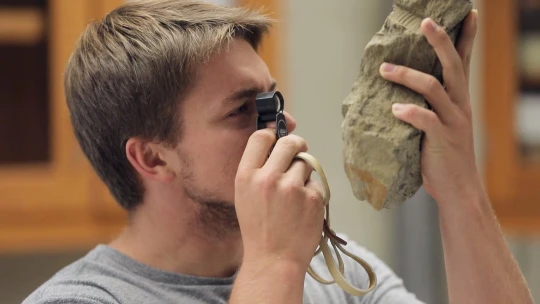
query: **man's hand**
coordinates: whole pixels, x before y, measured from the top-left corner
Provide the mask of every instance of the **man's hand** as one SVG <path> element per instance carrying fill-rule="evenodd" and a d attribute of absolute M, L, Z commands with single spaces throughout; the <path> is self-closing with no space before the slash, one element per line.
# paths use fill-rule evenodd
<path fill-rule="evenodd" d="M 445 31 L 433 24 L 431 20 L 424 20 L 421 26 L 426 38 L 433 47 L 442 65 L 445 88 L 432 76 L 402 66 L 393 68 L 386 65 L 381 66 L 381 76 L 391 81 L 402 84 L 423 95 L 434 108 L 434 112 L 411 104 L 393 105 L 393 112 L 396 117 L 425 132 L 421 161 L 422 175 L 425 189 L 434 197 L 438 204 L 449 294 L 451 303 L 532 303 L 532 298 L 525 281 L 505 242 L 487 196 L 484 191 L 476 166 L 473 146 L 472 123 L 469 91 L 469 72 L 474 39 L 477 26 L 477 11 L 472 11 L 466 20 L 456 49 Z"/>
<path fill-rule="evenodd" d="M 307 152 L 307 143 L 301 138 L 292 134 L 282 138 L 276 143 L 271 155 L 267 158 L 269 152 L 275 141 L 275 131 L 271 129 L 256 131 L 249 140 L 238 170 L 235 186 L 235 203 L 244 245 L 244 261 L 260 261 L 266 259 L 289 262 L 307 268 L 320 241 L 324 216 L 323 194 L 320 186 L 315 180 L 309 179 L 313 170 L 306 162 L 293 159 L 298 152 Z"/>
<path fill-rule="evenodd" d="M 394 115 L 398 118 L 425 132 L 421 162 L 423 182 L 426 191 L 438 201 L 442 198 L 458 193 L 463 193 L 465 197 L 469 197 L 468 189 L 477 189 L 480 185 L 480 179 L 475 161 L 469 88 L 470 63 L 477 26 L 477 13 L 473 12 L 467 17 L 459 43 L 456 49 L 445 31 L 428 18 L 422 24 L 422 29 L 428 41 L 432 45 L 442 64 L 444 81 L 446 88 L 434 77 L 406 67 L 383 64 L 381 71 L 382 76 L 391 81 L 402 84 L 423 95 L 435 110 L 433 111 L 411 104 L 393 104 Z"/>
<path fill-rule="evenodd" d="M 310 179 L 313 169 L 306 162 L 293 159 L 298 152 L 307 152 L 307 144 L 303 139 L 295 135 L 289 135 L 276 142 L 275 129 L 264 129 L 254 133 L 250 138 L 238 169 L 235 184 L 235 202 L 244 248 L 243 262 L 230 302 L 271 303 L 301 303 L 303 295 L 303 285 L 306 271 L 320 241 L 324 216 L 324 207 L 322 187 L 315 181 Z M 275 143 L 275 147 L 268 158 L 268 154 Z"/>

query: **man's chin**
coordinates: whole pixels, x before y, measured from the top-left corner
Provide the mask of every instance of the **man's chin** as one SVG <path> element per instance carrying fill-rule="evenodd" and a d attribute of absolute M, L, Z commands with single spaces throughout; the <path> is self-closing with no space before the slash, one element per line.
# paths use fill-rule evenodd
<path fill-rule="evenodd" d="M 234 202 L 229 200 L 219 198 L 218 195 L 214 195 L 210 192 L 199 189 L 195 187 L 186 187 L 184 190 L 187 195 L 198 207 L 197 220 L 199 227 L 205 234 L 222 239 L 235 235 L 239 233 L 239 226 Z"/>

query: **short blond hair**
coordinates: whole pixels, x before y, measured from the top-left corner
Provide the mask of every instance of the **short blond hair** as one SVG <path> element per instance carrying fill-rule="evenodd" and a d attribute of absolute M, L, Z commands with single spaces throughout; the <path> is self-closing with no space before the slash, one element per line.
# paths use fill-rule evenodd
<path fill-rule="evenodd" d="M 80 38 L 66 68 L 65 79 L 65 93 L 75 135 L 83 151 L 98 174 L 120 205 L 129 210 L 141 203 L 144 191 L 141 182 L 126 156 L 124 144 L 131 136 L 173 145 L 181 136 L 181 115 L 179 106 L 183 97 L 190 89 L 199 66 L 236 37 L 243 37 L 257 50 L 263 35 L 271 25 L 271 19 L 256 10 L 221 6 L 201 1 L 189 0 L 147 0 L 127 2 L 110 13 L 102 20 L 91 23 Z"/>

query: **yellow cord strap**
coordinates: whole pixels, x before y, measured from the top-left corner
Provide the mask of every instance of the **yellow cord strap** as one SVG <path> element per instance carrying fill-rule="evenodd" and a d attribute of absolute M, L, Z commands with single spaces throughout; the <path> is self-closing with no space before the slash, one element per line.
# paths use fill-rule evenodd
<path fill-rule="evenodd" d="M 326 216 L 324 221 L 322 237 L 318 248 L 314 255 L 315 256 L 322 251 L 324 257 L 329 271 L 333 279 L 332 281 L 325 280 L 320 276 L 309 265 L 308 274 L 320 283 L 327 285 L 336 283 L 346 292 L 354 296 L 362 296 L 372 291 L 377 286 L 377 278 L 371 266 L 364 260 L 343 248 L 347 243 L 336 235 L 336 234 L 330 227 L 329 205 L 330 197 L 330 189 L 324 172 L 319 162 L 311 155 L 307 153 L 301 152 L 294 157 L 303 160 L 310 164 L 320 177 L 322 186 L 324 191 L 323 197 L 326 210 L 325 211 Z M 343 260 L 338 250 L 351 258 L 361 265 L 368 275 L 369 279 L 369 285 L 367 289 L 360 289 L 351 285 L 344 276 L 345 270 Z M 329 240 L 339 261 L 337 266 L 328 245 Z"/>

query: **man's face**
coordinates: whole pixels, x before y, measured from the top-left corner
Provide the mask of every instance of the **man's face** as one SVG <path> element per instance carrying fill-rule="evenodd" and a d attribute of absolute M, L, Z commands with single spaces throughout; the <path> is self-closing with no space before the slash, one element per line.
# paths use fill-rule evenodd
<path fill-rule="evenodd" d="M 256 131 L 256 123 L 257 113 L 255 105 L 255 98 L 257 93 L 275 90 L 275 84 L 266 65 L 250 45 L 244 39 L 235 39 L 228 48 L 218 54 L 200 70 L 193 90 L 181 105 L 182 133 L 181 139 L 176 148 L 177 161 L 173 165 L 178 179 L 173 186 L 178 187 L 179 199 L 182 194 L 200 205 L 199 220 L 207 228 L 219 233 L 226 233 L 229 229 L 237 230 L 238 226 L 234 205 L 234 182 L 238 166 L 250 135 Z"/>

